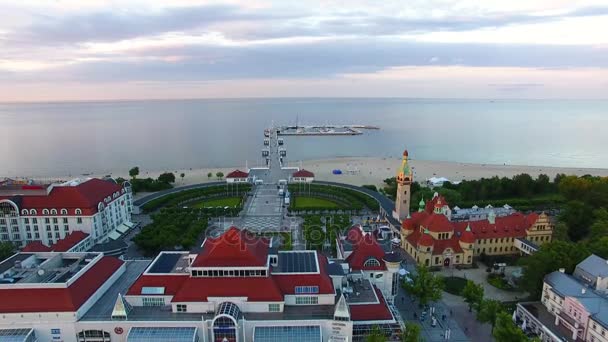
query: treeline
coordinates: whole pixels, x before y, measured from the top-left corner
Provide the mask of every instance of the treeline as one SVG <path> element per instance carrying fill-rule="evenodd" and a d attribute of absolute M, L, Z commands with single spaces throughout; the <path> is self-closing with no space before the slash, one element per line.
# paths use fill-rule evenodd
<path fill-rule="evenodd" d="M 160 174 L 157 179 L 149 178 L 151 177 L 140 179 L 136 177 L 139 175 L 139 167 L 135 167 L 129 170 L 129 174 L 131 177 L 130 181 L 133 193 L 142 192 L 155 192 L 169 189 L 173 188 L 173 183 L 175 183 L 176 178 L 174 173 L 168 172 Z M 119 177 L 116 180 L 118 184 L 121 184 L 127 180 Z M 182 179 L 185 174 L 182 173 Z"/>
<path fill-rule="evenodd" d="M 552 182 L 546 174 L 541 174 L 535 179 L 527 174 L 520 174 L 512 178 L 502 177 L 483 178 L 478 180 L 465 180 L 458 184 L 446 183 L 441 187 L 433 188 L 425 187 L 417 182 L 413 183 L 411 189 L 411 200 L 412 210 L 416 210 L 421 199 L 429 200 L 436 191 L 445 198 L 451 206 L 470 207 L 474 205 L 485 206 L 489 204 L 496 205 L 498 201 L 505 202 L 520 210 L 530 210 L 536 208 L 553 208 L 563 203 L 563 198 L 559 192 L 558 184 L 565 175 L 557 175 Z M 385 186 L 382 191 L 394 200 L 397 188 L 395 177 L 384 180 Z"/>
<path fill-rule="evenodd" d="M 364 193 L 354 190 L 346 188 L 328 185 L 312 184 L 308 185 L 290 184 L 288 187 L 290 193 L 297 195 L 305 195 L 309 193 L 323 194 L 330 198 L 334 198 L 338 199 L 346 205 L 344 206 L 352 210 L 360 210 L 366 207 L 374 211 L 379 209 L 379 204 L 374 198 Z M 334 208 L 324 208 L 327 209 L 336 209 Z"/>
<path fill-rule="evenodd" d="M 201 214 L 201 211 L 193 210 L 164 209 L 152 216 L 152 223 L 144 227 L 138 235 L 133 240 L 138 247 L 147 255 L 154 255 L 163 250 L 170 250 L 179 249 L 187 250 L 194 246 L 199 236 L 206 230 L 208 222 L 208 216 Z"/>
<path fill-rule="evenodd" d="M 143 205 L 142 208 L 145 212 L 150 212 L 162 207 L 169 207 L 178 205 L 185 202 L 209 197 L 222 195 L 231 196 L 237 196 L 245 194 L 251 190 L 251 184 L 239 184 L 238 189 L 232 186 L 226 185 L 210 186 L 196 189 L 186 190 L 175 193 L 168 194 L 166 195 L 150 201 Z"/>

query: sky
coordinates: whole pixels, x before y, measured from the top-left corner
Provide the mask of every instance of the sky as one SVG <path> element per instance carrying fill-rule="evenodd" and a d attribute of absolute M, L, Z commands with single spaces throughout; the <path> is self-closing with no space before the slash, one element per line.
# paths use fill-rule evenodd
<path fill-rule="evenodd" d="M 83 100 L 195 98 L 292 97 L 525 98 L 608 99 L 608 2 L 604 0 L 577 1 L 573 0 L 446 0 L 368 1 L 354 0 L 282 1 L 112 0 L 0 0 L 0 102 Z"/>

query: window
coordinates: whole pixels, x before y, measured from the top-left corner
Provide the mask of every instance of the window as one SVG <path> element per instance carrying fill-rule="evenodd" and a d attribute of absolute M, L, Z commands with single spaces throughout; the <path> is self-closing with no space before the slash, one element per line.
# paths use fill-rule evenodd
<path fill-rule="evenodd" d="M 187 305 L 185 304 L 177 304 L 176 307 L 177 312 L 187 312 Z"/>
<path fill-rule="evenodd" d="M 37 218 L 33 218 L 32 221 L 32 223 L 37 224 L 38 223 Z"/>
<path fill-rule="evenodd" d="M 380 265 L 379 261 L 377 259 L 373 258 L 370 258 L 366 260 L 364 264 L 364 267 L 379 267 Z"/>
<path fill-rule="evenodd" d="M 24 218 L 24 222 L 25 224 L 29 224 L 29 218 Z"/>
<path fill-rule="evenodd" d="M 435 264 L 439 264 L 439 257 L 436 257 L 435 260 Z"/>
<path fill-rule="evenodd" d="M 269 304 L 268 307 L 268 311 L 271 312 L 280 312 L 280 304 Z"/>
<path fill-rule="evenodd" d="M 318 294 L 319 292 L 319 287 L 317 286 L 295 286 L 295 294 Z"/>
<path fill-rule="evenodd" d="M 51 329 L 51 334 L 60 334 L 61 332 L 61 330 L 59 329 Z"/>
<path fill-rule="evenodd" d="M 144 307 L 162 306 L 166 305 L 165 304 L 164 298 L 156 297 L 143 297 L 142 299 L 142 303 Z"/>
<path fill-rule="evenodd" d="M 77 219 L 77 224 L 82 224 L 82 219 L 83 218 L 79 217 Z"/>
<path fill-rule="evenodd" d="M 318 297 L 316 296 L 297 296 L 296 299 L 296 305 L 314 305 L 318 304 Z"/>
<path fill-rule="evenodd" d="M 58 223 L 58 219 L 55 217 L 52 219 L 54 224 L 57 224 Z"/>

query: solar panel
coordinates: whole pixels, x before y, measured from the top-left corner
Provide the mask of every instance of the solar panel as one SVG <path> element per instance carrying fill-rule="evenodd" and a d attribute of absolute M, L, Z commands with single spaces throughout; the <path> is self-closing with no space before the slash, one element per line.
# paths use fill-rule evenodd
<path fill-rule="evenodd" d="M 282 273 L 314 273 L 318 272 L 316 252 L 308 251 L 306 252 L 280 252 L 278 255 L 278 266 L 275 272 Z"/>
<path fill-rule="evenodd" d="M 257 326 L 254 331 L 254 340 L 257 342 L 293 341 L 304 342 L 318 342 L 322 341 L 321 329 L 320 326 L 275 326 L 263 327 Z"/>
<path fill-rule="evenodd" d="M 157 259 L 151 267 L 148 273 L 171 273 L 174 267 L 183 255 L 179 253 L 162 253 Z"/>
<path fill-rule="evenodd" d="M 177 342 L 190 342 L 198 340 L 197 333 L 197 328 L 193 327 L 134 327 L 130 329 L 127 338 L 127 342 L 164 342 L 168 341 Z"/>

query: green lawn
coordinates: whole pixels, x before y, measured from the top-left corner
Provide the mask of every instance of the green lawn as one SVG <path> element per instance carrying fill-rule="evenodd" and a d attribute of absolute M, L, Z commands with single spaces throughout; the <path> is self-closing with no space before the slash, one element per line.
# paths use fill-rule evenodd
<path fill-rule="evenodd" d="M 314 197 L 309 197 L 297 196 L 295 199 L 295 209 L 320 208 L 326 208 L 330 209 L 335 208 L 341 208 L 340 204 L 337 203 L 330 200 Z"/>
<path fill-rule="evenodd" d="M 226 198 L 222 198 L 209 200 L 205 200 L 188 205 L 188 207 L 194 208 L 215 207 L 227 207 L 225 206 L 232 207 L 240 205 L 241 197 L 228 197 Z"/>
<path fill-rule="evenodd" d="M 463 278 L 459 277 L 446 277 L 444 278 L 445 286 L 444 290 L 449 293 L 451 294 L 460 296 L 461 293 L 465 286 L 466 286 L 467 280 Z"/>

